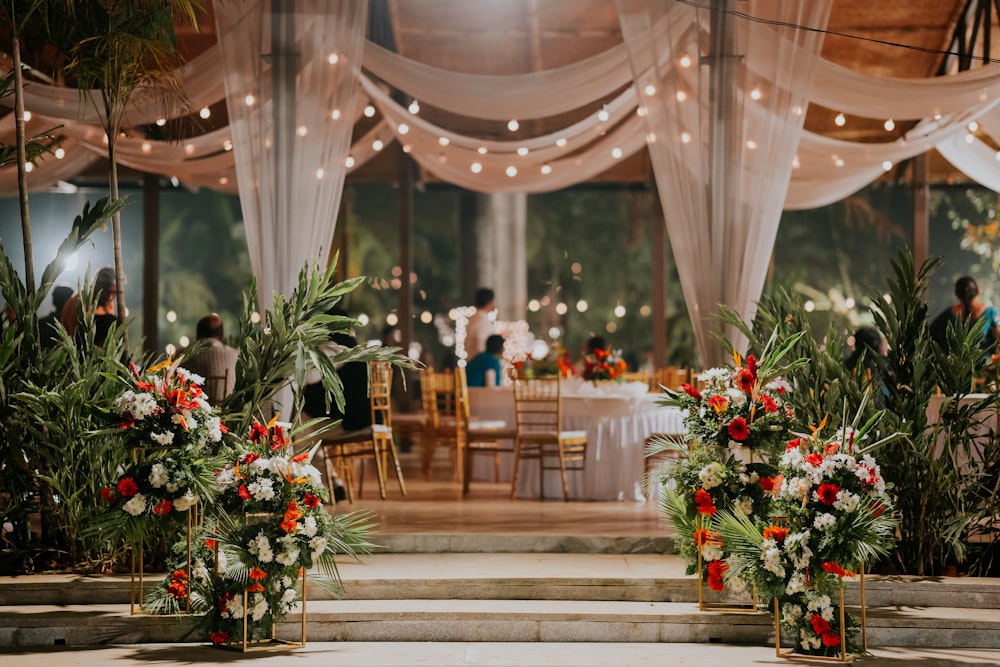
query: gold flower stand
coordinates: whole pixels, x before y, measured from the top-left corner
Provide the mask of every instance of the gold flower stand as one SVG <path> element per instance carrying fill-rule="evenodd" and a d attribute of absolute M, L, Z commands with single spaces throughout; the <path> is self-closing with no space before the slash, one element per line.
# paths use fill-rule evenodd
<path fill-rule="evenodd" d="M 130 615 L 144 614 L 142 607 L 144 580 L 144 541 L 140 538 L 137 545 L 131 545 L 130 600 Z M 190 582 L 192 565 L 192 534 L 201 521 L 198 504 L 193 504 L 186 512 L 186 570 L 188 578 L 184 609 L 177 612 L 179 614 L 189 614 L 191 607 L 191 586 Z M 131 452 L 133 463 L 138 463 L 149 448 L 145 447 L 133 447 Z"/>
<path fill-rule="evenodd" d="M 270 631 L 270 637 L 248 640 L 249 618 L 248 612 L 249 592 L 244 588 L 243 598 L 242 641 L 232 641 L 213 645 L 220 648 L 237 651 L 244 653 L 296 649 L 305 647 L 307 640 L 307 580 L 305 567 L 301 567 L 299 574 L 302 592 L 301 605 L 301 634 L 299 640 L 286 640 L 275 637 L 276 623 L 272 620 Z"/>
<path fill-rule="evenodd" d="M 821 656 L 798 653 L 795 648 L 787 649 L 782 649 L 781 642 L 781 615 L 778 598 L 774 598 L 774 615 L 776 656 L 781 658 L 814 660 L 818 661 L 850 663 L 855 659 L 847 651 L 846 614 L 844 600 L 844 585 L 842 580 L 839 591 L 840 650 L 839 655 L 831 656 Z M 861 650 L 866 653 L 868 648 L 867 641 L 867 625 L 864 580 L 864 567 L 863 562 L 859 568 L 860 618 Z"/>

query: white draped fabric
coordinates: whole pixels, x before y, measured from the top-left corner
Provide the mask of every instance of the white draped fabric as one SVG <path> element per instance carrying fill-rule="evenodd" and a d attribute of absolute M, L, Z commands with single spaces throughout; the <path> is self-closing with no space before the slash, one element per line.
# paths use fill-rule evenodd
<path fill-rule="evenodd" d="M 637 91 L 642 97 L 649 150 L 671 240 L 702 363 L 708 366 L 721 365 L 723 352 L 714 340 L 719 304 L 727 304 L 748 320 L 761 293 L 801 131 L 808 92 L 822 40 L 822 32 L 788 28 L 778 40 L 772 31 L 727 12 L 728 2 L 712 2 L 713 11 L 699 10 L 668 0 L 618 0 L 618 13 Z M 823 30 L 831 7 L 829 0 L 804 3 L 796 0 L 751 1 L 749 14 L 766 19 Z M 686 39 L 663 43 L 650 30 L 662 20 L 698 28 L 685 33 Z M 726 330 L 727 337 L 739 344 L 736 330 Z M 662 53 L 669 53 L 669 60 L 659 61 Z"/>
<path fill-rule="evenodd" d="M 270 304 L 273 293 L 290 294 L 304 265 L 313 261 L 326 265 L 341 197 L 352 130 L 353 108 L 367 19 L 367 3 L 363 0 L 299 0 L 294 3 L 257 0 L 238 3 L 223 3 L 216 6 L 216 26 L 220 47 L 235 164 L 251 262 L 258 284 L 260 305 Z"/>

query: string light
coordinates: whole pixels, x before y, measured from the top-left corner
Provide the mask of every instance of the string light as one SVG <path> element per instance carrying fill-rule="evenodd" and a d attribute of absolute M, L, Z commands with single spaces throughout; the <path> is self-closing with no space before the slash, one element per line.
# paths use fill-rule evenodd
<path fill-rule="evenodd" d="M 148 153 L 151 151 L 152 147 L 151 143 L 147 142 L 143 142 L 141 146 L 141 149 L 143 153 Z"/>
<path fill-rule="evenodd" d="M 692 59 L 687 55 L 685 55 L 680 58 L 679 65 L 684 68 L 690 67 L 692 63 Z"/>
<path fill-rule="evenodd" d="M 651 96 L 655 95 L 656 91 L 656 87 L 652 84 L 647 84 L 644 89 L 644 91 L 647 96 Z"/>
<path fill-rule="evenodd" d="M 372 149 L 376 151 L 381 151 L 384 146 L 383 142 L 379 139 L 375 139 L 372 144 Z"/>
<path fill-rule="evenodd" d="M 678 90 L 675 95 L 676 100 L 679 102 L 684 102 L 687 98 L 687 94 L 686 92 L 682 90 Z"/>
<path fill-rule="evenodd" d="M 337 63 L 339 60 L 339 56 L 335 53 L 331 53 L 328 58 L 328 62 L 332 65 Z"/>
<path fill-rule="evenodd" d="M 406 135 L 409 131 L 409 127 L 406 123 L 402 123 L 398 125 L 397 130 L 400 135 Z"/>
<path fill-rule="evenodd" d="M 253 95 L 249 94 L 245 96 L 244 101 L 246 106 L 253 106 L 255 103 L 255 98 Z M 159 121 L 156 123 L 159 125 Z"/>
<path fill-rule="evenodd" d="M 762 98 L 762 93 L 759 88 L 754 88 L 750 93 L 750 99 L 757 101 Z"/>
<path fill-rule="evenodd" d="M 610 117 L 610 116 L 605 106 L 597 113 L 598 120 L 602 122 L 606 122 Z"/>
<path fill-rule="evenodd" d="M 515 119 L 511 119 L 507 124 L 508 130 L 512 132 L 519 130 L 519 122 Z"/>
<path fill-rule="evenodd" d="M 167 122 L 165 118 L 160 118 L 155 121 L 155 124 L 160 127 L 161 127 L 165 126 L 166 122 Z"/>
<path fill-rule="evenodd" d="M 209 108 L 208 107 L 204 107 L 199 111 L 199 116 L 203 119 L 207 119 L 211 116 L 211 112 Z"/>
<path fill-rule="evenodd" d="M 975 140 L 975 136 L 971 133 L 967 133 L 965 136 L 965 142 L 970 145 L 974 143 Z"/>
<path fill-rule="evenodd" d="M 556 140 L 555 145 L 558 147 L 563 147 L 567 145 L 567 139 L 563 137 L 561 137 Z"/>
<path fill-rule="evenodd" d="M 622 157 L 623 153 L 622 149 L 618 147 L 614 147 L 611 151 L 611 156 L 615 159 L 619 159 Z"/>
<path fill-rule="evenodd" d="M 482 171 L 482 167 L 481 163 L 477 162 L 473 162 L 470 166 L 470 171 L 473 173 L 477 174 L 481 172 Z"/>
<path fill-rule="evenodd" d="M 749 150 L 755 150 L 758 146 L 757 142 L 751 139 L 746 142 L 746 145 Z"/>
<path fill-rule="evenodd" d="M 23 118 L 24 122 L 27 122 L 31 120 L 32 116 L 31 112 L 27 110 L 25 110 L 23 114 Z"/>
<path fill-rule="evenodd" d="M 508 166 L 505 171 L 506 175 L 509 177 L 513 177 L 517 175 L 518 171 L 516 167 L 512 166 Z"/>
<path fill-rule="evenodd" d="M 520 156 L 527 156 L 529 153 L 529 149 L 526 147 L 519 147 L 517 150 L 517 154 Z"/>
<path fill-rule="evenodd" d="M 895 128 L 895 124 L 893 119 L 889 118 L 884 123 L 884 129 L 889 132 L 893 131 Z"/>
<path fill-rule="evenodd" d="M 34 164 L 30 162 L 26 162 L 24 166 L 25 170 L 25 172 L 29 172 L 33 171 L 34 167 Z"/>
<path fill-rule="evenodd" d="M 54 154 L 56 158 L 62 160 L 65 156 L 65 150 L 61 147 L 57 149 L 56 150 Z"/>
<path fill-rule="evenodd" d="M 438 141 L 439 145 L 443 146 L 447 146 L 450 144 L 450 140 L 446 137 L 442 136 L 443 137 L 439 137 Z"/>
<path fill-rule="evenodd" d="M 979 127 L 979 126 L 978 122 L 974 121 L 970 121 L 968 125 L 968 129 L 970 133 L 974 133 L 978 131 Z"/>
<path fill-rule="evenodd" d="M 543 175 L 547 175 L 551 173 L 552 171 L 552 167 L 548 164 L 546 163 L 541 166 L 540 171 Z"/>
<path fill-rule="evenodd" d="M 318 180 L 324 178 L 325 174 L 325 170 L 322 168 L 318 168 L 316 174 L 316 176 Z"/>
<path fill-rule="evenodd" d="M 488 149 L 486 147 L 480 146 L 477 150 L 477 151 L 480 155 L 484 155 L 488 153 Z"/>
<path fill-rule="evenodd" d="M 798 169 L 801 165 L 798 155 L 795 155 L 792 162 L 793 169 Z"/>
<path fill-rule="evenodd" d="M 680 137 L 683 144 L 684 143 L 685 144 L 690 143 L 691 139 L 691 135 L 687 132 L 682 132 Z"/>
<path fill-rule="evenodd" d="M 418 114 L 420 110 L 420 106 L 417 100 L 412 100 L 408 107 L 408 112 L 414 115 Z"/>
<path fill-rule="evenodd" d="M 349 154 L 345 160 L 345 167 L 349 168 L 353 167 L 355 163 L 355 159 L 351 156 Z"/>
<path fill-rule="evenodd" d="M 838 113 L 834 120 L 835 124 L 839 127 L 843 127 L 846 123 L 846 118 L 843 113 Z"/>
<path fill-rule="evenodd" d="M 365 117 L 370 118 L 375 115 L 376 111 L 373 105 L 370 104 L 365 106 L 363 113 Z"/>
<path fill-rule="evenodd" d="M 891 171 L 893 164 L 890 160 L 886 160 L 882 162 L 882 166 L 883 170 L 887 172 Z"/>
<path fill-rule="evenodd" d="M 338 109 L 334 109 L 331 113 L 331 119 L 334 120 L 339 120 L 341 117 L 341 111 Z"/>
<path fill-rule="evenodd" d="M 231 140 L 228 139 L 224 141 L 223 146 L 224 150 L 228 152 L 232 150 L 233 149 L 233 145 L 231 141 Z"/>

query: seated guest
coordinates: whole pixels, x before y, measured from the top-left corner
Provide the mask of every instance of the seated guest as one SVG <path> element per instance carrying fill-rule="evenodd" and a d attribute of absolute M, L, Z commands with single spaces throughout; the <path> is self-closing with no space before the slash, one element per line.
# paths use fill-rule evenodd
<path fill-rule="evenodd" d="M 486 339 L 485 350 L 469 361 L 466 369 L 468 387 L 486 387 L 499 386 L 502 370 L 502 356 L 504 344 L 504 337 L 493 334 Z"/>
<path fill-rule="evenodd" d="M 50 349 L 56 346 L 59 339 L 57 324 L 60 323 L 60 319 L 63 308 L 73 294 L 72 288 L 65 285 L 58 285 L 53 288 L 52 295 L 53 311 L 41 319 L 39 323 L 40 344 L 43 349 Z"/>
<path fill-rule="evenodd" d="M 214 313 L 200 319 L 196 327 L 196 339 L 208 343 L 199 353 L 182 361 L 181 366 L 205 378 L 205 392 L 213 405 L 220 405 L 234 388 L 238 350 L 224 343 L 224 329 L 222 319 Z M 218 380 L 225 378 L 224 383 Z"/>
<path fill-rule="evenodd" d="M 114 267 L 103 267 L 96 274 L 94 284 L 94 341 L 97 346 L 102 347 L 112 325 L 118 322 L 116 311 L 117 283 Z M 82 321 L 82 312 L 79 294 L 73 294 L 64 304 L 60 315 L 60 319 L 68 334 L 75 337 L 79 341 L 84 334 L 83 330 L 79 328 Z"/>

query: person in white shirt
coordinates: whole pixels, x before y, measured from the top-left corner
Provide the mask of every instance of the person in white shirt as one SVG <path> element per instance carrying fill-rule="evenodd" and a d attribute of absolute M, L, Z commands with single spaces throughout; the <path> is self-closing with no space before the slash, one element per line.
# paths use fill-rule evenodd
<path fill-rule="evenodd" d="M 495 333 L 494 322 L 491 316 L 496 309 L 494 302 L 494 290 L 487 288 L 479 288 L 475 294 L 475 300 L 476 312 L 469 318 L 466 328 L 465 347 L 466 359 L 470 360 L 486 350 L 486 340 Z"/>

